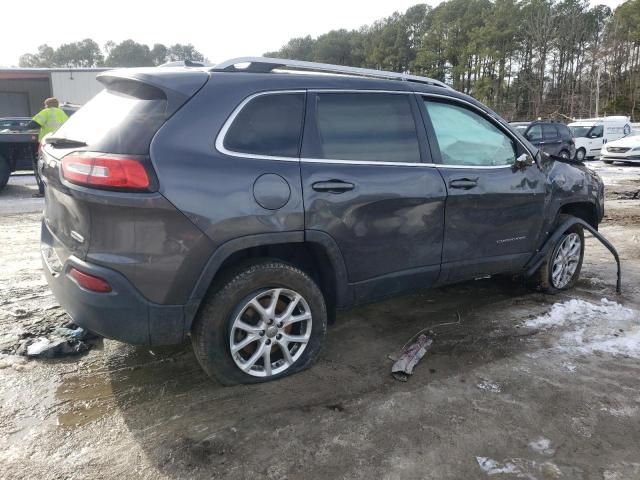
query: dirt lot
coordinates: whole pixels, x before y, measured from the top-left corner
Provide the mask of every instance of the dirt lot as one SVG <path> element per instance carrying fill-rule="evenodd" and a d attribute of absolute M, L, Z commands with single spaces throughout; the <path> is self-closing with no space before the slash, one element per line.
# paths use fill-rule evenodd
<path fill-rule="evenodd" d="M 618 248 L 623 259 L 623 296 L 614 294 L 614 264 L 608 252 L 593 239 L 588 240 L 581 282 L 571 293 L 553 296 L 534 293 L 506 279 L 486 279 L 398 298 L 343 312 L 329 330 L 328 343 L 317 366 L 292 378 L 259 386 L 223 388 L 204 376 L 188 346 L 157 349 L 134 347 L 106 339 L 87 353 L 58 360 L 30 360 L 18 355 L 0 355 L 0 478 L 112 478 L 435 479 L 516 478 L 539 479 L 640 479 L 640 194 L 640 167 L 593 164 L 607 182 L 607 215 L 601 230 Z M 32 177 L 16 177 L 0 195 L 0 346 L 33 331 L 37 335 L 68 320 L 51 296 L 41 276 L 38 243 L 41 199 L 30 199 L 35 188 Z M 456 320 L 458 311 L 463 324 L 438 327 L 434 345 L 406 384 L 390 377 L 391 356 L 419 329 Z"/>

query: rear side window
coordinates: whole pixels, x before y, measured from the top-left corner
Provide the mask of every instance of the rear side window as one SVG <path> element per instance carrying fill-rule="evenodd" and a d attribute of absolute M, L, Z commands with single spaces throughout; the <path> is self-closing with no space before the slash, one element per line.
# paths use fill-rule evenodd
<path fill-rule="evenodd" d="M 304 93 L 282 93 L 261 95 L 250 100 L 235 117 L 224 138 L 224 148 L 234 152 L 269 156 L 298 157 L 304 106 Z"/>
<path fill-rule="evenodd" d="M 545 124 L 542 126 L 543 130 L 543 136 L 545 140 L 551 139 L 555 139 L 559 136 L 558 135 L 555 125 Z"/>
<path fill-rule="evenodd" d="M 320 145 L 320 158 L 343 160 L 401 162 L 420 163 L 420 154 L 415 123 L 410 103 L 411 95 L 399 94 L 369 93 L 318 93 L 316 97 L 316 122 Z"/>
<path fill-rule="evenodd" d="M 148 154 L 151 140 L 167 118 L 167 101 L 163 92 L 157 88 L 133 81 L 123 80 L 111 83 L 108 88 L 97 95 L 81 108 L 53 134 L 55 137 L 66 138 L 86 143 L 88 150 L 120 154 Z"/>
<path fill-rule="evenodd" d="M 558 131 L 561 137 L 564 138 L 571 138 L 572 135 L 571 132 L 567 126 L 563 125 L 557 125 Z"/>

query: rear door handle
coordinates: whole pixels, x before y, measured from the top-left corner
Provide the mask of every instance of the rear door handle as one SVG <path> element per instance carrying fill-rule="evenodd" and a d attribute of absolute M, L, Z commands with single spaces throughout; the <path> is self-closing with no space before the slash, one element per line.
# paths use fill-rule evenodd
<path fill-rule="evenodd" d="M 449 181 L 449 188 L 469 190 L 476 187 L 478 183 L 478 179 L 473 179 L 464 178 L 460 179 L 456 179 Z"/>
<path fill-rule="evenodd" d="M 353 190 L 355 186 L 353 183 L 336 180 L 332 180 L 328 181 L 324 181 L 316 182 L 312 184 L 312 188 L 316 191 L 321 192 L 338 193 L 342 193 L 348 191 Z"/>

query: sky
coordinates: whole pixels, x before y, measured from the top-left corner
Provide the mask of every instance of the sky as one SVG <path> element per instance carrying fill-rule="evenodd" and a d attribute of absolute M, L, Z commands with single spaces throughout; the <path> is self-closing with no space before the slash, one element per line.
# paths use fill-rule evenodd
<path fill-rule="evenodd" d="M 191 43 L 213 63 L 240 56 L 258 56 L 267 51 L 277 50 L 291 38 L 309 35 L 315 37 L 330 30 L 342 28 L 353 29 L 390 15 L 395 11 L 403 11 L 417 3 L 439 4 L 438 0 L 323 0 L 311 3 L 304 0 L 154 0 L 56 0 L 39 0 L 19 1 L 2 0 L 2 27 L 0 31 L 0 66 L 17 66 L 20 54 L 36 52 L 38 46 L 45 43 L 55 48 L 61 44 L 91 38 L 102 46 L 110 39 L 117 43 L 130 38 L 138 42 L 147 44 L 162 43 L 168 46 L 177 43 Z M 602 3 L 615 8 L 622 0 L 601 0 L 590 3 Z"/>

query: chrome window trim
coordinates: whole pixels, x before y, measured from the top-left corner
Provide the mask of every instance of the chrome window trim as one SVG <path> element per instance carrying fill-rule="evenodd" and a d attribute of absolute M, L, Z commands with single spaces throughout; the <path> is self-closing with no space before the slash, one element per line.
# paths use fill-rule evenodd
<path fill-rule="evenodd" d="M 229 150 L 224 147 L 224 139 L 235 118 L 249 102 L 258 97 L 268 95 L 318 93 L 379 93 L 413 95 L 424 97 L 434 97 L 465 104 L 487 117 L 486 112 L 472 103 L 454 96 L 412 91 L 390 90 L 384 90 L 317 88 L 303 90 L 271 90 L 254 93 L 245 98 L 233 111 L 225 122 L 216 139 L 215 146 L 217 151 L 228 156 L 244 158 L 292 162 L 336 164 L 400 166 L 439 168 L 470 169 L 490 169 L 513 168 L 513 164 L 492 166 L 457 165 L 421 162 L 397 162 L 333 159 L 325 159 L 302 157 L 287 157 L 255 154 Z M 515 137 L 500 129 L 504 133 L 523 147 L 529 154 L 533 155 L 527 147 Z"/>
<path fill-rule="evenodd" d="M 284 94 L 305 94 L 307 90 L 272 90 L 268 91 L 258 92 L 248 96 L 237 106 L 225 122 L 216 139 L 215 143 L 215 147 L 218 152 L 229 156 L 245 158 L 282 161 L 295 162 L 299 162 L 299 156 L 289 157 L 266 155 L 247 153 L 231 150 L 224 147 L 224 140 L 228 131 L 236 118 L 246 105 L 254 99 L 261 96 Z"/>
<path fill-rule="evenodd" d="M 444 99 L 454 103 L 461 103 L 471 107 L 478 112 L 484 117 L 491 117 L 484 110 L 470 102 L 453 96 L 434 93 L 420 92 L 414 92 L 415 95 L 423 97 L 434 97 Z M 514 164 L 495 166 L 483 166 L 461 165 L 451 165 L 442 163 L 437 165 L 444 167 L 451 168 L 471 168 L 488 169 L 503 168 L 507 167 L 512 168 Z M 533 157 L 534 155 L 527 146 L 522 143 L 519 139 L 501 125 L 496 127 L 503 133 L 517 143 L 527 152 Z M 491 124 L 499 123 L 492 119 Z"/>
<path fill-rule="evenodd" d="M 321 88 L 314 88 L 306 90 L 310 93 L 366 93 L 389 94 L 398 94 L 413 95 L 415 92 L 412 90 L 396 90 L 374 89 L 341 89 L 329 88 L 325 89 Z"/>
<path fill-rule="evenodd" d="M 303 163 L 314 163 L 337 164 L 367 165 L 399 166 L 422 167 L 428 167 L 433 168 L 439 166 L 435 163 L 411 162 L 394 162 L 384 161 L 362 160 L 352 160 L 330 159 L 323 159 L 303 157 L 299 160 Z"/>

